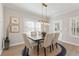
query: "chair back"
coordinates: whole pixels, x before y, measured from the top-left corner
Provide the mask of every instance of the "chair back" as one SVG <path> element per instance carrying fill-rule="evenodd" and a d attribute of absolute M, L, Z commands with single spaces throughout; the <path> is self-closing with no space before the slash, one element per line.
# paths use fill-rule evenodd
<path fill-rule="evenodd" d="M 37 34 L 37 32 L 31 32 L 31 36 L 36 36 Z"/>
<path fill-rule="evenodd" d="M 43 34 L 39 31 L 38 30 L 38 35 L 42 35 Z"/>
<path fill-rule="evenodd" d="M 55 37 L 54 38 L 53 43 L 57 43 L 58 42 L 59 34 L 60 33 L 55 33 Z"/>
<path fill-rule="evenodd" d="M 25 44 L 27 48 L 30 48 L 30 44 L 29 39 L 25 33 L 23 33 L 23 36 Z"/>
<path fill-rule="evenodd" d="M 51 37 L 52 41 L 53 41 L 55 37 L 55 33 L 51 33 Z"/>
<path fill-rule="evenodd" d="M 46 34 L 45 38 L 44 39 L 44 45 L 42 46 L 47 47 L 49 47 L 51 44 L 52 40 L 51 36 L 53 35 L 49 34 Z"/>

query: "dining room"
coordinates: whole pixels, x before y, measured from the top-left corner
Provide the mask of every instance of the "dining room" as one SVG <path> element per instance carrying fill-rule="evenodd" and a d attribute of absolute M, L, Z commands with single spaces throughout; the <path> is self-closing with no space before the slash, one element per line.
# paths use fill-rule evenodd
<path fill-rule="evenodd" d="M 73 20 L 74 17 L 74 19 L 78 18 L 78 17 L 74 15 L 78 15 L 78 11 L 72 11 L 74 10 L 78 10 L 77 6 L 79 5 L 79 4 L 64 4 L 60 3 L 62 4 L 57 3 L 53 4 L 55 3 L 10 3 L 12 4 L 6 3 L 1 4 L 3 5 L 4 17 L 4 38 L 2 42 L 2 48 L 3 50 L 1 55 L 4 56 L 58 56 L 73 55 L 77 55 L 79 47 L 78 46 L 78 42 L 79 44 L 78 38 L 72 37 L 73 36 L 77 35 L 79 34 L 75 31 L 74 33 L 74 29 L 72 29 L 73 28 L 78 28 L 76 27 L 78 26 L 74 27 L 76 25 L 73 25 L 73 27 L 72 26 L 72 23 L 74 23 L 77 25 L 79 25 L 75 23 L 77 22 L 76 21 L 78 22 L 78 20 L 74 21 L 76 20 Z M 74 7 L 76 8 L 72 8 L 72 6 Z M 68 10 L 70 7 L 70 11 Z M 72 30 L 71 32 L 71 28 Z M 75 33 L 77 34 L 74 34 Z"/>

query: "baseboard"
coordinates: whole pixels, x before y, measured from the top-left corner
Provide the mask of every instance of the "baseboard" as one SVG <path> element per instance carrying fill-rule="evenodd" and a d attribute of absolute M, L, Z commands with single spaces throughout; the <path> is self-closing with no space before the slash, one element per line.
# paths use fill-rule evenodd
<path fill-rule="evenodd" d="M 24 44 L 24 42 L 19 42 L 17 43 L 11 44 L 10 47 L 15 46 L 22 44 Z"/>
<path fill-rule="evenodd" d="M 79 46 L 79 44 L 66 41 L 62 40 L 59 41 L 64 42 L 72 45 Z"/>
<path fill-rule="evenodd" d="M 2 52 L 2 51 L 1 49 L 0 52 L 0 56 Z"/>

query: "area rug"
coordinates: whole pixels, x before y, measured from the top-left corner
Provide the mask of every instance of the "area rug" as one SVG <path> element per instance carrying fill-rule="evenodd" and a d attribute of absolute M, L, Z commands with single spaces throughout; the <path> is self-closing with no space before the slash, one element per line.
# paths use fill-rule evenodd
<path fill-rule="evenodd" d="M 60 44 L 58 42 L 57 44 L 61 47 L 61 51 L 55 56 L 65 56 L 66 54 L 66 48 Z"/>
<path fill-rule="evenodd" d="M 55 56 L 65 56 L 66 54 L 66 48 L 60 44 L 58 42 L 57 44 L 61 47 L 61 51 Z M 29 56 L 28 52 L 29 50 L 25 47 L 22 52 L 22 56 Z"/>

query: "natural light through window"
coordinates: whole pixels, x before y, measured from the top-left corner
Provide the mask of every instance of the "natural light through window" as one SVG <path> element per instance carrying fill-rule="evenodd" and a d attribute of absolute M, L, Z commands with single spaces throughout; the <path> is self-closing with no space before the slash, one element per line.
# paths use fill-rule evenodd
<path fill-rule="evenodd" d="M 29 34 L 34 31 L 39 32 L 41 32 L 41 23 L 37 21 L 28 21 L 24 22 L 24 31 L 28 33 Z"/>

